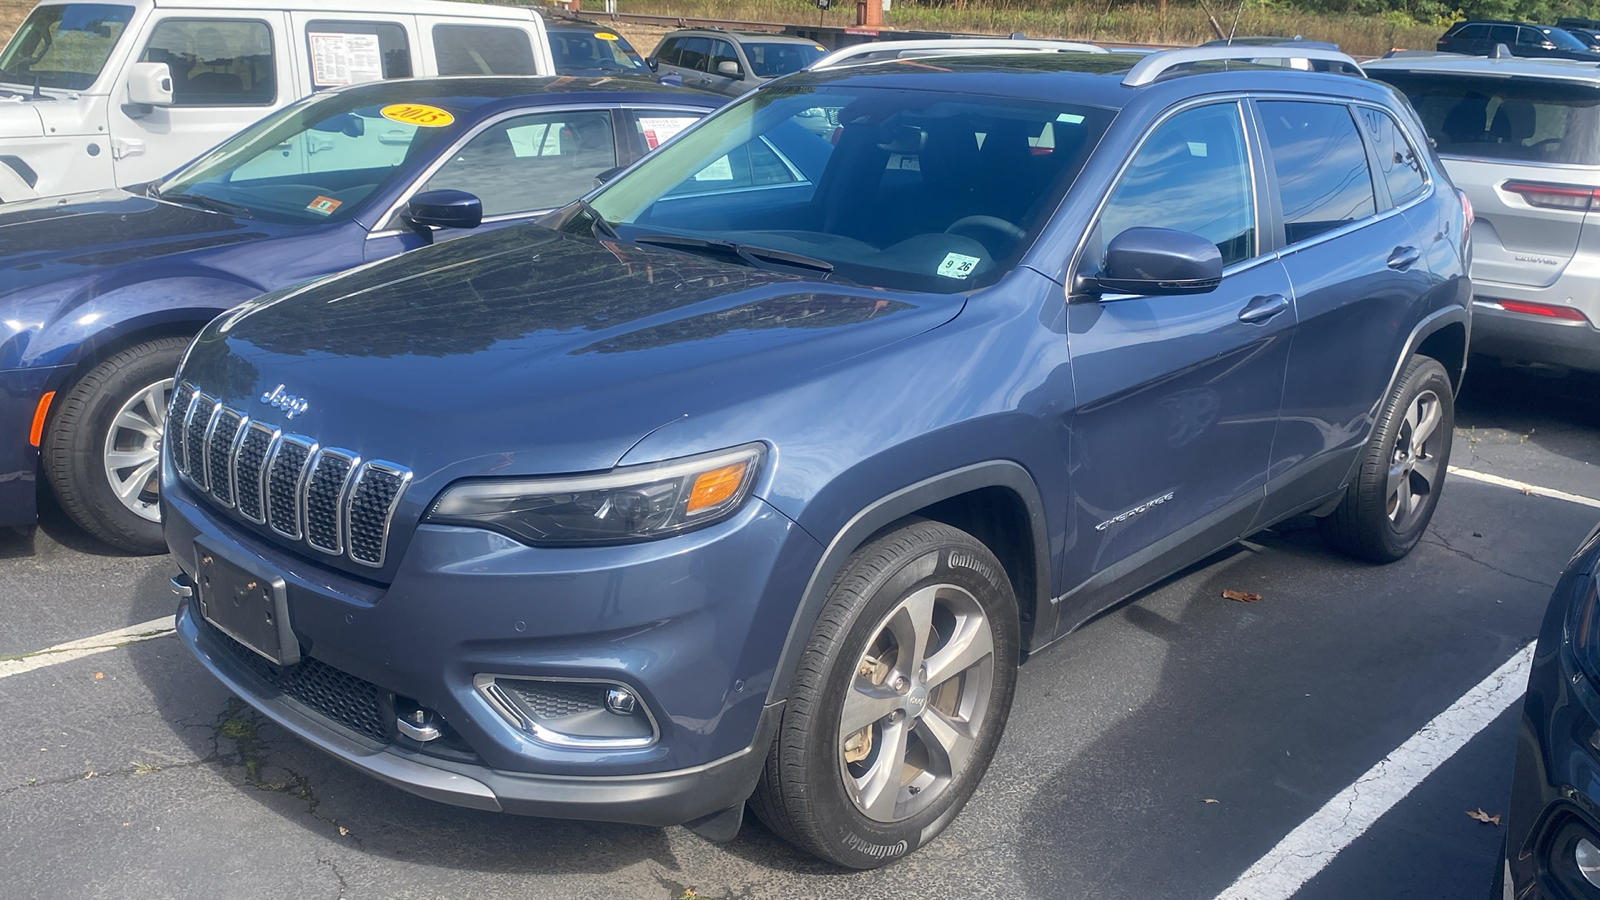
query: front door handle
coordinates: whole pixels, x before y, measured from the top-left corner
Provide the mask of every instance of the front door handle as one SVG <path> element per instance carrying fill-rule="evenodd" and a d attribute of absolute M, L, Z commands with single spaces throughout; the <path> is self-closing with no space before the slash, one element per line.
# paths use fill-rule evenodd
<path fill-rule="evenodd" d="M 1399 271 L 1404 271 L 1416 263 L 1420 258 L 1420 252 L 1416 247 L 1402 246 L 1395 249 L 1390 255 L 1387 262 L 1389 268 Z"/>
<path fill-rule="evenodd" d="M 1253 297 L 1246 306 L 1238 315 L 1239 321 L 1252 324 L 1264 323 L 1290 307 L 1290 302 L 1286 297 L 1280 294 Z"/>

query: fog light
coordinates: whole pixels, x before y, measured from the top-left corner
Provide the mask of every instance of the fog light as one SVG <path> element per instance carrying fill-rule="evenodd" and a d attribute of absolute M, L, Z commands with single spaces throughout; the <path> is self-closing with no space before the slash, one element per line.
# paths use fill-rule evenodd
<path fill-rule="evenodd" d="M 606 691 L 605 703 L 608 710 L 613 713 L 626 716 L 632 714 L 637 706 L 637 699 L 628 689 L 621 687 L 613 687 Z"/>
<path fill-rule="evenodd" d="M 1600 887 L 1600 848 L 1586 838 L 1580 838 L 1575 844 L 1573 854 L 1575 863 L 1581 875 L 1593 886 Z"/>
<path fill-rule="evenodd" d="M 509 724 L 537 740 L 560 747 L 615 750 L 645 747 L 657 741 L 660 733 L 647 704 L 627 686 L 614 681 L 480 674 L 473 679 L 476 690 Z"/>

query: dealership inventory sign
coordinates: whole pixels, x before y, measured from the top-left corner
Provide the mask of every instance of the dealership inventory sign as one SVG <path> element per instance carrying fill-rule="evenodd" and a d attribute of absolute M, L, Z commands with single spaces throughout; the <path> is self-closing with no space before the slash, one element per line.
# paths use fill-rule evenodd
<path fill-rule="evenodd" d="M 347 85 L 383 79 L 382 58 L 378 37 L 374 34 L 322 33 L 308 33 L 314 83 L 323 86 Z"/>

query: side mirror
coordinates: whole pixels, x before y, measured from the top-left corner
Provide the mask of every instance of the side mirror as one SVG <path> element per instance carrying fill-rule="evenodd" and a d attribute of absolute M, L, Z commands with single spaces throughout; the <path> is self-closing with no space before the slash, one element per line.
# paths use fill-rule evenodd
<path fill-rule="evenodd" d="M 136 63 L 130 67 L 127 85 L 129 103 L 146 107 L 169 106 L 173 105 L 173 86 L 169 66 L 165 63 L 147 63 Z"/>
<path fill-rule="evenodd" d="M 644 62 L 652 72 L 659 71 L 659 60 L 656 56 L 645 57 Z"/>
<path fill-rule="evenodd" d="M 1133 227 L 1117 235 L 1107 247 L 1100 274 L 1092 280 L 1100 291 L 1145 295 L 1173 295 L 1209 293 L 1219 286 L 1224 268 L 1221 254 L 1216 244 L 1198 235 L 1164 228 Z"/>
<path fill-rule="evenodd" d="M 413 196 L 407 204 L 403 213 L 403 218 L 419 230 L 431 227 L 463 229 L 477 228 L 481 223 L 483 216 L 482 202 L 477 196 L 467 192 L 447 189 L 421 192 Z"/>
<path fill-rule="evenodd" d="M 627 166 L 619 166 L 601 171 L 594 176 L 595 186 L 602 186 L 611 180 L 623 171 Z"/>
<path fill-rule="evenodd" d="M 365 120 L 361 117 L 352 113 L 345 113 L 315 124 L 311 126 L 311 130 L 326 133 L 341 133 L 348 137 L 357 138 L 364 136 L 365 130 Z"/>
<path fill-rule="evenodd" d="M 738 78 L 742 77 L 742 69 L 737 61 L 725 60 L 718 63 L 716 67 L 717 74 L 728 77 L 734 78 Z"/>

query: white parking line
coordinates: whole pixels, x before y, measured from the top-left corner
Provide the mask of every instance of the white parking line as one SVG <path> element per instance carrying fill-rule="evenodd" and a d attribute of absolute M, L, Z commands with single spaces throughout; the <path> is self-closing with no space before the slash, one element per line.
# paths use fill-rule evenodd
<path fill-rule="evenodd" d="M 1217 900 L 1286 900 L 1327 865 L 1344 849 L 1487 725 L 1524 695 L 1535 645 L 1528 645 L 1306 820 L 1240 876 Z"/>
<path fill-rule="evenodd" d="M 174 633 L 174 616 L 167 616 L 93 636 L 57 645 L 27 654 L 0 659 L 0 679 L 102 653 L 128 644 L 166 636 Z"/>
<path fill-rule="evenodd" d="M 1596 499 L 1527 483 L 1490 474 L 1451 466 L 1447 471 L 1451 475 L 1509 488 L 1517 489 L 1527 494 L 1558 499 L 1591 507 L 1600 508 L 1600 499 Z"/>

